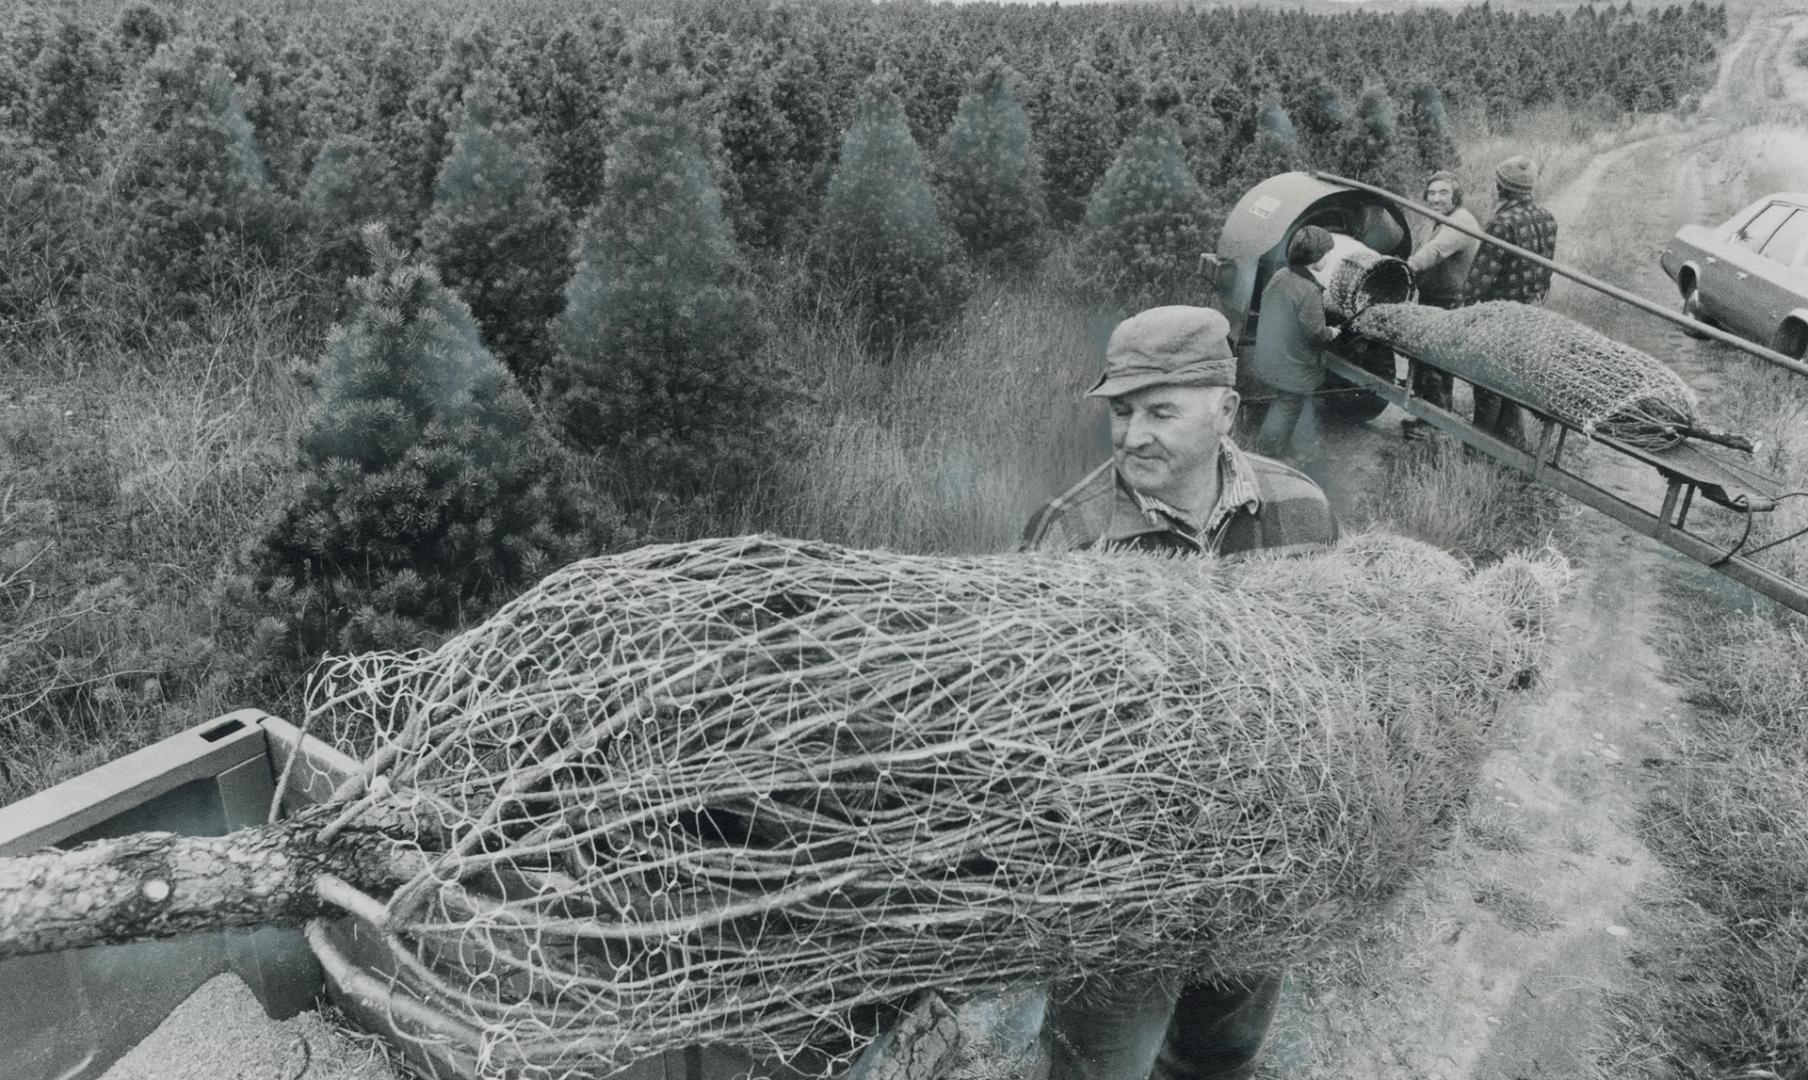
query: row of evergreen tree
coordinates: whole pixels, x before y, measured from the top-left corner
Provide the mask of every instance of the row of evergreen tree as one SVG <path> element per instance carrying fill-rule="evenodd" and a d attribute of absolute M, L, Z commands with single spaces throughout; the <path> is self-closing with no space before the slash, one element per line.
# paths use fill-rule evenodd
<path fill-rule="evenodd" d="M 505 591 L 594 542 L 604 505 L 563 482 L 562 454 L 599 454 L 611 464 L 610 502 L 644 517 L 648 499 L 703 508 L 725 493 L 746 491 L 786 448 L 785 413 L 794 388 L 762 347 L 772 325 L 760 313 L 706 148 L 711 141 L 696 82 L 660 42 L 642 40 L 597 204 L 582 226 L 562 290 L 513 276 L 515 251 L 559 255 L 557 222 L 535 213 L 542 177 L 489 110 L 486 90 L 469 97 L 414 258 L 372 224 L 359 237 L 372 272 L 354 280 L 350 306 L 330 339 L 318 377 L 319 402 L 302 446 L 305 486 L 260 549 L 264 580 L 255 605 L 276 605 L 313 648 L 407 644 L 500 601 Z M 976 77 L 930 167 L 914 141 L 898 101 L 896 75 L 868 79 L 823 197 L 822 225 L 805 254 L 837 308 L 886 350 L 955 309 L 963 260 L 1007 271 L 1035 263 L 1045 218 L 1038 160 L 1011 70 L 994 60 Z M 1179 288 L 1206 240 L 1203 193 L 1188 172 L 1166 95 L 1158 94 L 1091 199 L 1086 237 L 1102 285 L 1128 300 Z M 523 385 L 537 389 L 558 441 L 539 428 Z"/>
<path fill-rule="evenodd" d="M 522 77 L 521 36 L 459 35 L 419 85 L 397 70 L 315 65 L 299 97 L 258 75 L 255 25 L 241 18 L 218 39 L 182 33 L 161 9 L 135 6 L 103 31 L 64 21 L 16 68 L 0 129 L 10 205 L 30 211 L 0 219 L 17 253 L 0 282 L 0 315 L 27 329 L 73 290 L 119 289 L 148 322 L 197 314 L 235 290 L 267 283 L 246 266 L 292 275 L 295 297 L 317 297 L 339 322 L 325 349 L 296 501 L 262 546 L 261 595 L 316 647 L 398 644 L 485 611 L 534 574 L 592 545 L 601 505 L 565 481 L 561 457 L 575 449 L 610 461 L 613 498 L 703 503 L 751 483 L 780 448 L 786 373 L 761 359 L 769 325 L 750 285 L 742 243 L 798 256 L 881 356 L 955 309 L 968 266 L 1008 272 L 1035 264 L 1057 227 L 1077 226 L 1098 291 L 1121 305 L 1197 295 L 1191 275 L 1226 203 L 1259 177 L 1310 161 L 1395 185 L 1455 158 L 1442 96 L 1430 81 L 1414 84 L 1403 116 L 1386 86 L 1369 85 L 1353 110 L 1331 80 L 1314 79 L 1295 108 L 1276 90 L 1254 105 L 1248 133 L 1231 134 L 1162 38 L 1103 36 L 1092 43 L 1101 62 L 1117 47 L 1145 54 L 1115 80 L 1084 58 L 1070 69 L 1101 109 L 1037 107 L 1037 90 L 1001 56 L 963 58 L 968 80 L 931 129 L 911 109 L 948 72 L 925 66 L 906 35 L 888 43 L 843 107 L 829 107 L 831 61 L 758 38 L 799 81 L 748 85 L 724 78 L 741 53 L 719 48 L 735 28 L 732 8 L 698 2 L 685 22 L 594 20 L 557 41 L 610 41 L 607 93 Z M 792 20 L 793 8 L 753 9 L 768 28 Z M 856 19 L 861 9 L 828 6 L 805 18 Z"/>
<path fill-rule="evenodd" d="M 1108 7 L 745 2 L 741 0 L 628 0 L 585 10 L 521 0 L 504 15 L 479 9 L 457 20 L 441 6 L 315 4 L 258 11 L 132 5 L 110 23 L 77 21 L 52 0 L 25 0 L 20 19 L 0 30 L 0 111 L 49 153 L 99 170 L 109 154 L 98 123 L 160 45 L 186 33 L 213 46 L 258 137 L 270 184 L 285 195 L 299 195 L 323 156 L 331 163 L 369 151 L 380 160 L 366 169 L 403 232 L 413 235 L 430 209 L 437 172 L 458 125 L 466 90 L 485 72 L 506 84 L 495 105 L 523 124 L 546 161 L 548 192 L 575 216 L 596 202 L 627 76 L 629 41 L 641 33 L 669 39 L 710 100 L 718 125 L 725 197 L 739 236 L 759 248 L 778 248 L 809 230 L 799 218 L 821 191 L 862 82 L 880 67 L 902 72 L 899 103 L 920 146 L 946 131 L 971 74 L 994 55 L 1021 75 L 1023 105 L 1048 160 L 1051 220 L 1074 224 L 1115 149 L 1138 123 L 1149 83 L 1166 79 L 1180 94 L 1174 116 L 1194 176 L 1218 204 L 1235 195 L 1244 148 L 1283 114 L 1308 144 L 1341 138 L 1364 101 L 1371 119 L 1446 110 L 1504 119 L 1543 102 L 1606 109 L 1668 110 L 1694 89 L 1725 30 L 1725 7 L 1702 4 L 1646 10 L 1584 7 L 1569 15 L 1500 14 L 1488 8 L 1342 16 L 1146 4 Z"/>

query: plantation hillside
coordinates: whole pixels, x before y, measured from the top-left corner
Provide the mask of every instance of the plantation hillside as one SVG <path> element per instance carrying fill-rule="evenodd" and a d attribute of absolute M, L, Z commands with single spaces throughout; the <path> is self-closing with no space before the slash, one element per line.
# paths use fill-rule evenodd
<path fill-rule="evenodd" d="M 397 239 L 426 239 L 441 257 L 469 258 L 453 223 L 433 221 L 449 155 L 489 138 L 492 173 L 531 159 L 533 214 L 563 213 L 518 242 L 570 241 L 569 227 L 599 200 L 636 60 L 656 41 L 695 81 L 696 111 L 714 124 L 705 151 L 739 241 L 771 251 L 804 239 L 867 78 L 877 69 L 898 75 L 897 102 L 916 145 L 929 151 L 947 135 L 970 83 L 990 59 L 1007 69 L 1042 167 L 1051 224 L 1074 226 L 1119 145 L 1152 107 L 1168 116 L 1210 212 L 1219 217 L 1254 174 L 1278 163 L 1344 168 L 1396 183 L 1449 161 L 1451 116 L 1497 125 L 1546 103 L 1599 115 L 1671 110 L 1694 95 L 1726 25 L 1725 6 L 1581 7 L 1566 15 L 1505 14 L 1490 7 L 1329 16 L 1270 10 L 1143 5 L 1029 6 L 823 3 L 629 2 L 580 9 L 559 4 L 457 5 L 64 5 L 27 0 L 0 31 L 0 137 L 9 275 L 0 286 L 0 319 L 25 328 L 93 292 L 89 278 L 118 266 L 163 280 L 113 283 L 119 289 L 175 294 L 177 315 L 220 283 L 223 248 L 313 272 L 330 307 L 357 266 L 355 226 L 381 218 Z M 498 325 L 484 313 L 506 300 L 543 322 L 553 282 L 476 280 L 470 267 L 441 265 L 515 369 L 532 369 L 545 359 L 542 328 Z M 535 247 L 523 262 L 542 277 L 571 270 Z M 493 253 L 516 264 L 515 236 Z"/>
<path fill-rule="evenodd" d="M 1225 7 L 641 0 L 605 5 L 75 3 L 23 0 L 0 31 L 0 515 L 0 732 L 15 751 L 0 762 L 0 801 L 233 707 L 294 711 L 303 677 L 325 653 L 432 646 L 572 559 L 655 541 L 761 530 L 908 551 L 996 551 L 1011 545 L 1029 512 L 1097 462 L 1096 414 L 1082 399 L 1105 335 L 1128 308 L 1203 296 L 1198 259 L 1247 185 L 1290 167 L 1323 166 L 1410 190 L 1430 168 L 1459 167 L 1480 186 L 1488 165 L 1460 162 L 1459 140 L 1508 137 L 1532 115 L 1561 116 L 1562 140 L 1645 114 L 1687 110 L 1710 86 L 1725 6 L 1589 7 L 1540 16 L 1472 8 L 1330 15 Z"/>

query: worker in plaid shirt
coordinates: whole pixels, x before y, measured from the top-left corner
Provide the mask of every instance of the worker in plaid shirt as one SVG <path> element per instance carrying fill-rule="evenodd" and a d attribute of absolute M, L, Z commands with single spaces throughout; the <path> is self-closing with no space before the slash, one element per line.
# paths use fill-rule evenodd
<path fill-rule="evenodd" d="M 1558 226 L 1550 212 L 1533 201 L 1537 168 L 1527 157 L 1515 155 L 1496 167 L 1497 205 L 1483 232 L 1551 260 L 1555 257 Z M 1502 300 L 1531 304 L 1541 304 L 1549 291 L 1551 270 L 1491 244 L 1483 243 L 1473 262 L 1465 283 L 1465 304 Z M 1519 408 L 1480 386 L 1474 388 L 1474 425 L 1516 444 L 1523 442 Z"/>

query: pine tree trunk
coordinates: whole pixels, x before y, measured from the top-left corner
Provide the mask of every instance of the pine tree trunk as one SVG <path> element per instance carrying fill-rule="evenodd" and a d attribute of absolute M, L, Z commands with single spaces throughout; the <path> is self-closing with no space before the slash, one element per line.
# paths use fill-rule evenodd
<path fill-rule="evenodd" d="M 332 911 L 315 895 L 314 882 L 323 874 L 332 874 L 369 892 L 388 892 L 421 865 L 418 852 L 394 844 L 390 835 L 370 829 L 347 828 L 326 845 L 317 841 L 318 822 L 286 822 L 213 837 L 144 833 L 92 842 L 78 848 L 0 859 L 0 958 L 91 946 L 171 937 L 198 931 L 298 923 Z"/>

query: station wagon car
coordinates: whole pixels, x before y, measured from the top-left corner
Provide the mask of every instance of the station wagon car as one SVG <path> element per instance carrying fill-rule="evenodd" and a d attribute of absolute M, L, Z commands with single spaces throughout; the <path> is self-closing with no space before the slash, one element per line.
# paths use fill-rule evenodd
<path fill-rule="evenodd" d="M 1662 268 L 1677 283 L 1686 315 L 1769 346 L 1791 358 L 1803 358 L 1808 349 L 1808 193 L 1780 193 L 1760 199 L 1718 227 L 1684 225 L 1661 255 Z"/>

